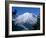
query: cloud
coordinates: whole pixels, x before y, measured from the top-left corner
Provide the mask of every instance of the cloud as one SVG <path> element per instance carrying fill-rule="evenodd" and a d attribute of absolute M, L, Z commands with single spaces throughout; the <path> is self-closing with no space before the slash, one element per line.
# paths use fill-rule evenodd
<path fill-rule="evenodd" d="M 26 23 L 31 24 L 35 24 L 37 21 L 37 16 L 33 13 L 29 13 L 27 12 L 23 14 L 17 16 L 14 20 L 15 21 L 14 24 L 18 24 L 18 26 L 20 26 L 27 30 L 29 29 L 27 28 L 22 24 Z"/>

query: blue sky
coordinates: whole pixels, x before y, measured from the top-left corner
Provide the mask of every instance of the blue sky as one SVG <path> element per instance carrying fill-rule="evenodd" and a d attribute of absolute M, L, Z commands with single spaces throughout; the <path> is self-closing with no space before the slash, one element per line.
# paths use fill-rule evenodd
<path fill-rule="evenodd" d="M 40 8 L 37 8 L 33 7 L 35 8 L 31 7 L 12 7 L 12 11 L 16 13 L 16 15 L 19 15 L 27 12 L 36 14 L 37 16 L 40 12 Z M 16 10 L 16 11 L 15 12 L 15 10 Z"/>

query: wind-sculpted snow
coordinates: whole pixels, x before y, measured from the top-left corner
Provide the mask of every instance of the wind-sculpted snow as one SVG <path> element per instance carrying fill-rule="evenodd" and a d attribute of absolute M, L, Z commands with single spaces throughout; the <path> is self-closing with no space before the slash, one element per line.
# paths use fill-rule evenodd
<path fill-rule="evenodd" d="M 33 13 L 30 13 L 26 12 L 26 13 L 19 15 L 14 19 L 14 23 L 15 25 L 18 24 L 18 26 L 19 26 L 27 30 L 29 29 L 27 28 L 22 24 L 28 23 L 26 24 L 36 24 L 37 20 L 37 16 Z"/>

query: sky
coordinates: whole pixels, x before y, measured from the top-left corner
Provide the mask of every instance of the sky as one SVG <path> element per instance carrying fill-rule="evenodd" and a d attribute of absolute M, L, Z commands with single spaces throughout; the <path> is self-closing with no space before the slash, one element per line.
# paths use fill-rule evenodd
<path fill-rule="evenodd" d="M 16 15 L 20 15 L 27 12 L 32 13 L 36 14 L 34 15 L 39 15 L 40 12 L 40 8 L 30 7 L 12 7 L 12 11 L 16 13 Z"/>

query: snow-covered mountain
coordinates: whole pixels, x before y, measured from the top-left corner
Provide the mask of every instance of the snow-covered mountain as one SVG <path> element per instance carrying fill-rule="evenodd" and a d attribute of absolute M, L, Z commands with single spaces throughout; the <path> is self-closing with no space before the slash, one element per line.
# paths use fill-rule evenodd
<path fill-rule="evenodd" d="M 35 14 L 26 12 L 26 13 L 19 15 L 18 14 L 18 18 L 17 16 L 14 20 L 16 24 L 21 24 L 25 23 L 34 24 L 37 22 L 37 16 Z"/>
<path fill-rule="evenodd" d="M 15 26 L 16 24 L 21 27 L 27 30 L 29 29 L 25 27 L 27 26 L 22 25 L 24 24 L 35 24 L 37 21 L 37 15 L 36 15 L 33 13 L 26 12 L 26 13 L 19 15 L 14 19 L 13 18 Z"/>

